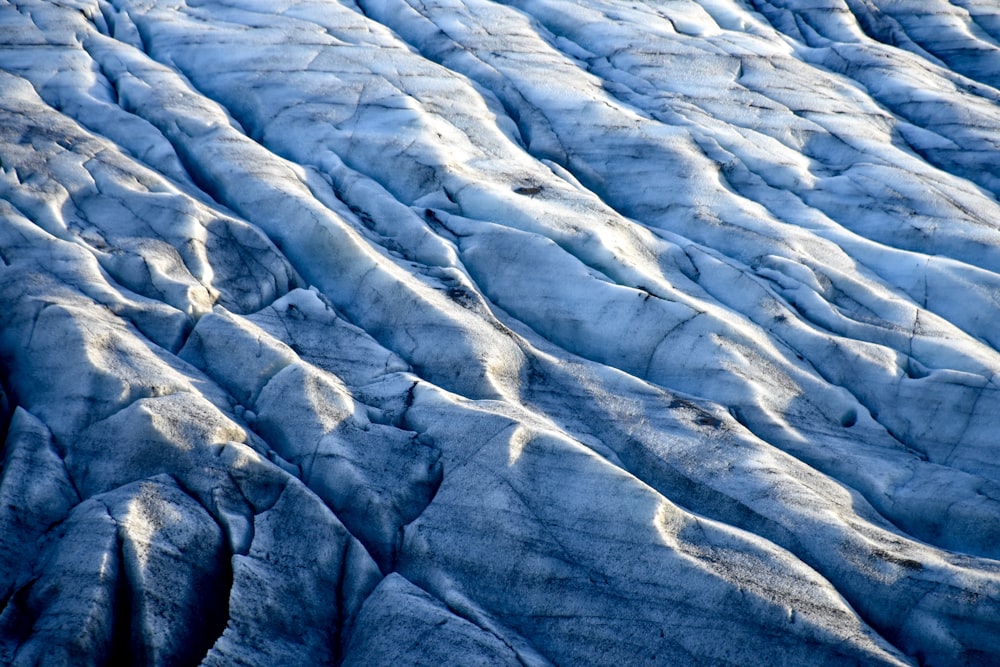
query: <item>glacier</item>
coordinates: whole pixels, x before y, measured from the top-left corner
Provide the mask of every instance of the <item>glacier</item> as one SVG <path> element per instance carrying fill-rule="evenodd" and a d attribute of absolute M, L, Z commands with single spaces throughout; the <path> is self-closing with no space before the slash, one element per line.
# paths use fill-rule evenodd
<path fill-rule="evenodd" d="M 1000 665 L 1000 5 L 983 0 L 0 0 L 0 665 L 153 665 Z"/>

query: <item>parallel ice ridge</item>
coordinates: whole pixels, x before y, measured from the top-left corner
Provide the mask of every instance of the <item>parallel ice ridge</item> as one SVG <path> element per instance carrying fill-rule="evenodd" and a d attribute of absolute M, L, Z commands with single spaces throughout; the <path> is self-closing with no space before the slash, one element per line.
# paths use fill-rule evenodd
<path fill-rule="evenodd" d="M 1000 5 L 990 0 L 511 0 L 0 0 L 0 361 L 4 438 L 0 484 L 0 665 L 627 665 L 994 665 L 1000 652 Z"/>

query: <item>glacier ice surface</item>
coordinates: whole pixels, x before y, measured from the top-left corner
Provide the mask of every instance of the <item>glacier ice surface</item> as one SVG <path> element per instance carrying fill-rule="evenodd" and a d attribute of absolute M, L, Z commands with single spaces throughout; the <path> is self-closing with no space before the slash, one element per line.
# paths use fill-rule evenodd
<path fill-rule="evenodd" d="M 13 665 L 548 664 L 993 665 L 1000 655 L 1000 202 L 1000 9 L 985 0 L 673 0 L 661 2 L 534 0 L 0 0 L 0 662 Z"/>

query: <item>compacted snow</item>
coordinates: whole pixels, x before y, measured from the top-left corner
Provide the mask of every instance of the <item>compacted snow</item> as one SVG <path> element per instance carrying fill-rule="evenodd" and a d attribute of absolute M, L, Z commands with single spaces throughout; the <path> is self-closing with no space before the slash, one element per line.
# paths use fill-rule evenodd
<path fill-rule="evenodd" d="M 987 0 L 591 0 L 0 0 L 0 364 L 5 437 L 0 472 L 0 665 L 84 665 L 988 665 L 1000 662 L 1000 4 Z"/>

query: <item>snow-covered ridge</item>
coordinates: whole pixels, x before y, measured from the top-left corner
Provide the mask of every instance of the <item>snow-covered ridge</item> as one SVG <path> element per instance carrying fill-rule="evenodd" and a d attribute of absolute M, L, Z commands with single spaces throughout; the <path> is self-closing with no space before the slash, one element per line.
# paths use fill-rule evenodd
<path fill-rule="evenodd" d="M 990 665 L 1000 653 L 1000 6 L 987 0 L 671 0 L 655 1 L 317 0 L 0 0 L 0 365 L 5 438 L 0 473 L 0 665 L 281 665 L 628 665 Z"/>

